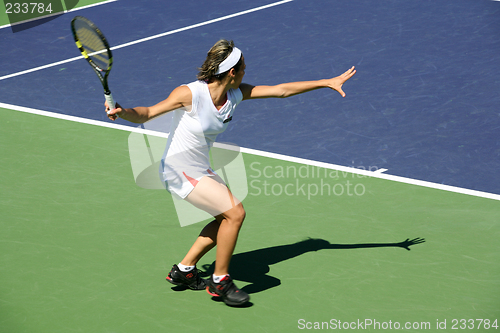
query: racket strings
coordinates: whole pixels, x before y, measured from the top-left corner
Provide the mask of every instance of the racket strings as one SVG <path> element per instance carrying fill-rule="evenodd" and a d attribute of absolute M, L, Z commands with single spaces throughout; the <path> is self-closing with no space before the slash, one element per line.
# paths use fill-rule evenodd
<path fill-rule="evenodd" d="M 83 49 L 87 55 L 101 70 L 105 70 L 109 67 L 111 62 L 107 50 L 107 48 L 103 41 L 101 36 L 91 27 L 85 22 L 79 21 L 75 23 L 75 28 L 77 37 Z"/>

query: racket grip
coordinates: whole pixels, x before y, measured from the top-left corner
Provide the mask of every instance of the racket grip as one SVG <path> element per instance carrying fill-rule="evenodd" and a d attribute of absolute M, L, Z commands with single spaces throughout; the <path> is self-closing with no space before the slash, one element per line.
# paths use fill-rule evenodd
<path fill-rule="evenodd" d="M 107 94 L 105 93 L 104 95 L 110 110 L 116 109 L 115 108 L 116 104 L 115 103 L 111 93 Z"/>

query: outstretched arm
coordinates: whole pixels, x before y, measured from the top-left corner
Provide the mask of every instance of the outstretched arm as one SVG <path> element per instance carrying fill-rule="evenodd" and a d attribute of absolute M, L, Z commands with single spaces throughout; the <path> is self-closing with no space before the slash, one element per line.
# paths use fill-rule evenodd
<path fill-rule="evenodd" d="M 329 88 L 340 93 L 343 98 L 346 95 L 342 89 L 343 84 L 353 76 L 356 72 L 355 67 L 354 66 L 342 74 L 334 78 L 314 81 L 306 81 L 285 83 L 273 86 L 254 86 L 247 84 L 241 84 L 240 88 L 243 94 L 243 99 L 272 98 L 284 98 L 322 88 Z"/>
<path fill-rule="evenodd" d="M 128 121 L 135 123 L 143 123 L 160 115 L 173 110 L 190 105 L 192 97 L 190 89 L 186 86 L 180 86 L 173 90 L 169 97 L 156 105 L 148 107 L 123 108 L 118 104 L 116 104 L 116 108 L 110 111 L 107 103 L 105 103 L 106 111 L 108 116 L 111 120 L 115 120 L 118 116 Z"/>

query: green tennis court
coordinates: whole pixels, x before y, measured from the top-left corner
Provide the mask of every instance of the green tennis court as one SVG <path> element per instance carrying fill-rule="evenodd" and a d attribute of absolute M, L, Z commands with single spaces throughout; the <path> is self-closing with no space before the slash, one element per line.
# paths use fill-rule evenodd
<path fill-rule="evenodd" d="M 446 326 L 446 331 L 475 324 L 475 331 L 497 331 L 500 313 L 499 201 L 380 179 L 339 172 L 336 176 L 298 177 L 259 174 L 256 169 L 272 171 L 305 167 L 293 163 L 244 153 L 249 182 L 254 181 L 244 202 L 248 214 L 233 259 L 232 274 L 240 287 L 251 293 L 251 305 L 245 308 L 232 308 L 213 300 L 206 292 L 178 291 L 164 280 L 173 263 L 177 263 L 199 231 L 201 223 L 180 228 L 168 192 L 141 189 L 134 183 L 127 148 L 128 132 L 2 109 L 1 143 L 2 149 L 0 208 L 2 212 L 0 242 L 0 332 L 289 332 L 313 329 L 387 330 L 400 328 L 410 332 L 435 331 Z M 289 186 L 287 194 L 278 191 L 298 180 L 306 190 L 309 184 L 353 184 L 341 193 L 339 187 L 328 195 L 327 191 L 311 196 Z M 202 259 L 200 267 L 209 272 L 215 256 L 211 253 Z M 425 243 L 411 245 L 409 251 L 401 247 L 403 240 L 425 238 Z M 267 193 L 263 187 L 264 180 L 270 184 Z"/>

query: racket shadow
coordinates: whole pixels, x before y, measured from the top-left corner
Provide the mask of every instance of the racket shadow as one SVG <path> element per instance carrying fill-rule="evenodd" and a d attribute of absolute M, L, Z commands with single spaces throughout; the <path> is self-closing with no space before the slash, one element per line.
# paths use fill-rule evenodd
<path fill-rule="evenodd" d="M 281 283 L 280 279 L 269 275 L 271 265 L 299 256 L 308 252 L 330 249 L 356 249 L 369 248 L 392 247 L 399 247 L 410 251 L 410 246 L 420 244 L 426 241 L 422 238 L 406 239 L 405 241 L 394 243 L 375 243 L 353 244 L 333 244 L 323 239 L 313 239 L 311 238 L 292 244 L 270 247 L 233 255 L 231 262 L 230 273 L 234 280 L 242 281 L 250 283 L 241 289 L 250 294 L 261 292 L 280 285 Z M 201 273 L 203 277 L 209 277 L 214 271 L 215 261 L 210 265 L 207 264 L 202 266 L 203 270 Z"/>

